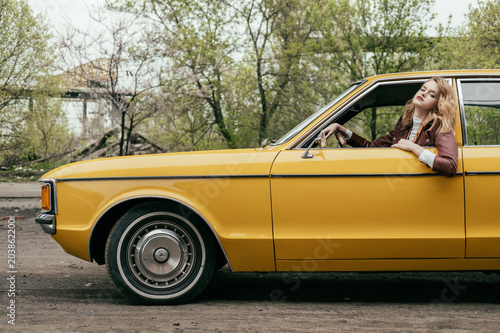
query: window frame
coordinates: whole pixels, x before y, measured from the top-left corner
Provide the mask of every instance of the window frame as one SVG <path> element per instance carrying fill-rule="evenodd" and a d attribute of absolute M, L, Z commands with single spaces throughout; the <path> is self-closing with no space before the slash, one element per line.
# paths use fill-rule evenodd
<path fill-rule="evenodd" d="M 324 129 L 328 125 L 334 122 L 338 119 L 358 102 L 379 87 L 389 85 L 399 85 L 421 83 L 428 81 L 433 76 L 432 76 L 410 78 L 401 80 L 395 79 L 374 82 L 371 86 L 367 87 L 357 95 L 350 99 L 349 102 L 341 106 L 338 111 L 334 111 L 326 117 L 306 134 L 302 136 L 292 144 L 289 149 L 298 150 L 303 150 L 307 149 L 307 143 L 317 137 L 320 131 Z M 452 77 L 446 76 L 444 78 L 452 87 Z M 324 149 L 346 149 L 344 148 L 321 148 Z M 383 148 L 391 148 L 389 147 L 380 147 Z"/>
<path fill-rule="evenodd" d="M 460 116 L 462 136 L 462 143 L 463 147 L 499 147 L 500 143 L 493 145 L 469 145 L 468 141 L 467 128 L 467 122 L 465 113 L 465 109 L 462 86 L 462 82 L 480 82 L 485 83 L 498 82 L 500 85 L 500 78 L 496 77 L 483 78 L 481 77 L 474 78 L 458 78 L 456 79 L 458 99 L 459 100 Z"/>

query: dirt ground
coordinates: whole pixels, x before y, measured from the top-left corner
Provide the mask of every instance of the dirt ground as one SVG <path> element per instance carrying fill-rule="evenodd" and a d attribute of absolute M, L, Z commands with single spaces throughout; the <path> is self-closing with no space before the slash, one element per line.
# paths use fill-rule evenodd
<path fill-rule="evenodd" d="M 328 273 L 310 274 L 288 273 L 231 273 L 226 267 L 216 273 L 211 283 L 203 294 L 190 304 L 175 306 L 141 306 L 131 303 L 118 292 L 103 266 L 83 261 L 66 254 L 50 236 L 44 233 L 34 220 L 39 204 L 39 199 L 12 196 L 11 198 L 0 198 L 0 216 L 25 216 L 15 222 L 16 247 L 15 278 L 14 289 L 9 274 L 7 245 L 9 224 L 13 221 L 0 220 L 1 255 L 3 263 L 1 289 L 0 332 L 142 332 L 350 332 L 368 331 L 373 332 L 498 332 L 500 328 L 500 275 L 490 275 L 478 272 L 466 273 Z M 9 324 L 9 308 L 11 299 L 15 299 L 15 326 Z M 9 290 L 14 290 L 15 297 L 9 296 Z"/>

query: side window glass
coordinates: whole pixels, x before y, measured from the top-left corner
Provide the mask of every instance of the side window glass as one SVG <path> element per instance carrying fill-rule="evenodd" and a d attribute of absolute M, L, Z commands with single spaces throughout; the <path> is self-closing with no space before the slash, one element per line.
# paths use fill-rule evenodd
<path fill-rule="evenodd" d="M 461 82 L 462 94 L 465 115 L 467 140 L 469 146 L 480 145 L 500 145 L 500 81 L 482 82 L 469 82 Z"/>
<path fill-rule="evenodd" d="M 354 132 L 367 140 L 372 141 L 381 136 L 387 134 L 392 130 L 393 130 L 396 123 L 403 113 L 403 106 L 375 106 L 363 110 L 344 125 Z"/>

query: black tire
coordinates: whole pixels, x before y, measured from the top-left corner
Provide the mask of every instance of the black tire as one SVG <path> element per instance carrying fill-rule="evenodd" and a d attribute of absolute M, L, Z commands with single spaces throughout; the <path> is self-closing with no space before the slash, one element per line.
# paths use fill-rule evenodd
<path fill-rule="evenodd" d="M 224 255 L 220 250 L 219 252 L 216 256 L 215 266 L 214 271 L 218 271 L 227 265 L 227 261 Z"/>
<path fill-rule="evenodd" d="M 188 302 L 198 295 L 208 284 L 214 271 L 215 259 L 214 243 L 208 227 L 198 218 L 193 215 L 188 218 L 182 216 L 173 206 L 169 207 L 159 203 L 147 203 L 136 206 L 124 214 L 112 229 L 106 245 L 106 263 L 109 274 L 120 291 L 127 297 L 136 302 L 146 304 L 180 304 Z"/>

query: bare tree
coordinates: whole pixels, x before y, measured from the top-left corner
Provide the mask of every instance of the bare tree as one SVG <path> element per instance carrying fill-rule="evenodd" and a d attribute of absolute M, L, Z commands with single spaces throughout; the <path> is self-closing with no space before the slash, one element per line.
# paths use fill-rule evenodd
<path fill-rule="evenodd" d="M 158 108 L 142 108 L 137 106 L 143 99 L 160 90 L 169 81 L 165 70 L 166 62 L 166 47 L 158 49 L 158 45 L 169 45 L 165 33 L 153 31 L 142 19 L 142 13 L 118 15 L 103 8 L 94 8 L 91 14 L 91 20 L 88 30 L 77 29 L 68 23 L 64 32 L 59 33 L 61 43 L 60 51 L 64 61 L 65 69 L 72 68 L 64 74 L 71 79 L 67 81 L 77 81 L 86 85 L 87 89 L 97 95 L 110 101 L 115 113 L 119 114 L 121 131 L 120 146 L 120 155 L 127 155 L 132 133 L 138 124 L 158 111 Z"/>

